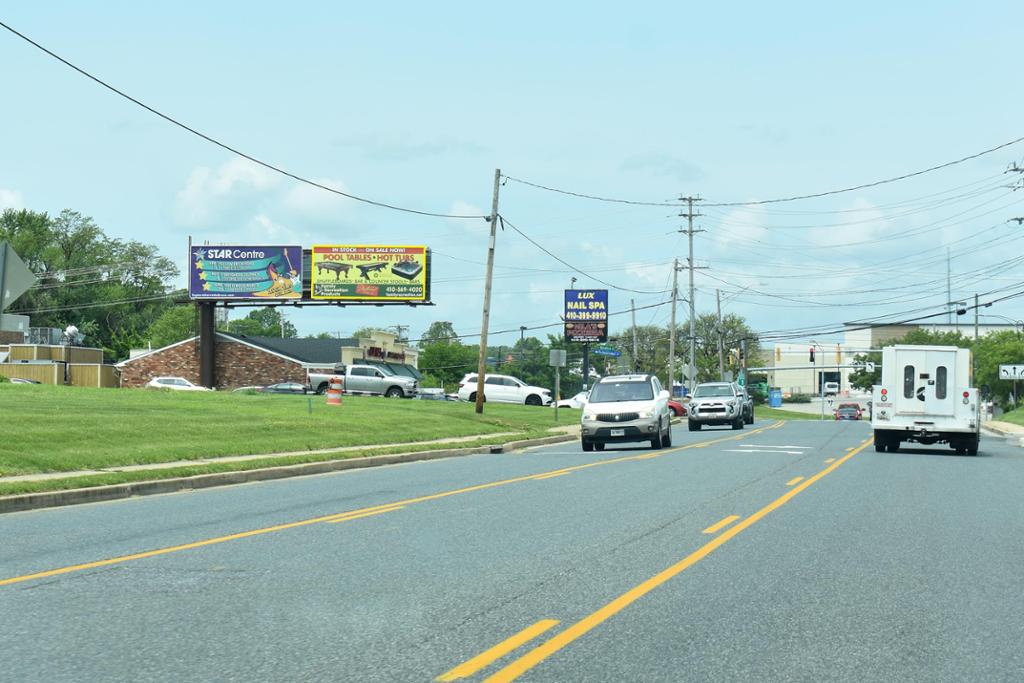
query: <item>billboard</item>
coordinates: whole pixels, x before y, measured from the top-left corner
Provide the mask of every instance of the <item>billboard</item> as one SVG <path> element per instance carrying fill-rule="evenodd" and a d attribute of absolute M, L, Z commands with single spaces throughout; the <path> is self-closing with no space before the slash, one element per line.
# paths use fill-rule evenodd
<path fill-rule="evenodd" d="M 602 343 L 607 341 L 608 290 L 588 289 L 565 289 L 564 324 L 564 335 L 567 342 Z"/>
<path fill-rule="evenodd" d="M 427 246 L 358 245 L 313 245 L 311 262 L 311 298 L 317 300 L 378 301 L 427 301 Z"/>
<path fill-rule="evenodd" d="M 302 297 L 302 246 L 256 246 L 252 245 L 212 246 L 202 246 L 190 245 L 189 294 L 192 299 L 298 299 Z"/>

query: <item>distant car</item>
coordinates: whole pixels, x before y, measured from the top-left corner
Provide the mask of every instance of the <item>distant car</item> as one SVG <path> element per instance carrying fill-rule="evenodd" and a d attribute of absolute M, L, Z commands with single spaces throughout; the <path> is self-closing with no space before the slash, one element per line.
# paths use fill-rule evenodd
<path fill-rule="evenodd" d="M 183 377 L 155 377 L 146 384 L 146 387 L 168 389 L 180 391 L 208 391 L 211 389 L 194 384 Z"/>
<path fill-rule="evenodd" d="M 39 381 L 30 379 L 18 378 L 12 378 L 9 383 L 16 384 L 42 384 Z"/>
<path fill-rule="evenodd" d="M 837 395 L 839 392 L 839 384 L 836 382 L 824 382 L 823 392 L 825 396 L 833 395 Z"/>
<path fill-rule="evenodd" d="M 835 420 L 862 420 L 862 410 L 859 404 L 851 403 L 843 403 L 838 406 L 834 412 Z"/>
<path fill-rule="evenodd" d="M 262 387 L 254 385 L 249 386 L 245 386 L 236 388 L 232 390 L 232 393 L 241 393 L 258 392 Z"/>
<path fill-rule="evenodd" d="M 285 382 L 264 386 L 257 389 L 258 393 L 289 394 L 304 394 L 308 393 L 308 386 L 303 384 L 294 382 Z"/>
<path fill-rule="evenodd" d="M 442 388 L 423 388 L 421 387 L 416 397 L 419 400 L 429 400 L 444 401 L 448 399 Z"/>
<path fill-rule="evenodd" d="M 687 415 L 687 411 L 684 404 L 674 399 L 670 399 L 668 402 L 668 405 L 673 414 L 674 417 L 682 417 Z"/>
<path fill-rule="evenodd" d="M 485 378 L 484 401 L 514 403 L 530 405 L 550 405 L 552 399 L 550 390 L 541 387 L 531 386 L 514 377 L 506 375 L 486 374 Z M 472 402 L 476 402 L 478 377 L 477 373 L 469 373 L 460 381 L 458 395 L 461 400 Z"/>
<path fill-rule="evenodd" d="M 562 399 L 556 403 L 558 407 L 563 408 L 582 409 L 587 403 L 588 392 L 582 391 L 569 398 Z"/>

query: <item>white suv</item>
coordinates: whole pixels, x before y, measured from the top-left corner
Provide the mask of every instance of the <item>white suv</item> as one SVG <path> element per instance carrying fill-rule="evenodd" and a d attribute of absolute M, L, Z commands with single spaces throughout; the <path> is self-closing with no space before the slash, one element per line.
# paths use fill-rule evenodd
<path fill-rule="evenodd" d="M 584 451 L 603 450 L 607 443 L 649 441 L 652 448 L 671 447 L 671 411 L 668 405 L 669 392 L 663 389 L 656 375 L 638 375 L 606 376 L 595 383 L 584 406 L 581 421 L 581 443 Z"/>
<path fill-rule="evenodd" d="M 499 402 L 533 405 L 550 405 L 552 401 L 550 390 L 541 387 L 531 386 L 512 376 L 485 374 L 484 401 Z M 469 373 L 460 381 L 458 395 L 459 399 L 472 402 L 476 401 L 477 393 L 478 377 L 477 373 Z"/>

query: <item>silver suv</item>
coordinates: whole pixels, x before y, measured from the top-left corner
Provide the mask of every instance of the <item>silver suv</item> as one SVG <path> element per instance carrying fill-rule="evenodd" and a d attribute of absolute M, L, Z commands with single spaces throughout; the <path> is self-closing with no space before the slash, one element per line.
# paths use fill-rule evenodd
<path fill-rule="evenodd" d="M 705 425 L 731 425 L 733 429 L 742 429 L 744 425 L 753 423 L 753 408 L 752 403 L 744 389 L 731 382 L 699 383 L 694 391 L 688 407 L 688 425 L 690 431 L 698 431 Z"/>
<path fill-rule="evenodd" d="M 636 374 L 604 377 L 596 382 L 583 409 L 581 421 L 581 443 L 584 451 L 603 450 L 607 443 L 649 441 L 653 449 L 671 446 L 671 412 L 668 406 L 669 392 L 663 389 L 657 376 Z"/>

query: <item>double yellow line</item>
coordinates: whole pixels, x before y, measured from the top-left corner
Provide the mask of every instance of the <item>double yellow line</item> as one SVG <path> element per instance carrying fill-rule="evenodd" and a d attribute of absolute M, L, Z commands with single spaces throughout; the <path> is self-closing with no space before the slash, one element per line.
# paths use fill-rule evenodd
<path fill-rule="evenodd" d="M 541 480 L 593 467 L 650 458 L 730 440 L 736 436 L 685 445 L 650 454 L 628 456 L 599 461 L 541 473 L 511 478 L 355 510 L 307 519 L 158 549 L 22 575 L 0 580 L 0 586 L 9 585 L 175 553 L 257 536 L 318 524 L 343 522 L 401 509 L 410 505 L 532 480 Z M 774 427 L 774 424 L 746 432 L 749 436 Z"/>
<path fill-rule="evenodd" d="M 486 679 L 484 683 L 507 683 L 517 678 L 663 584 L 699 562 L 724 544 L 787 503 L 799 494 L 835 470 L 869 445 L 873 441 L 870 438 L 817 474 L 810 477 L 761 509 L 742 520 L 678 562 L 626 592 L 528 652 Z M 713 533 L 735 519 L 731 517 L 707 529 L 704 533 Z M 456 680 L 450 676 L 461 669 L 457 667 L 437 680 Z"/>

